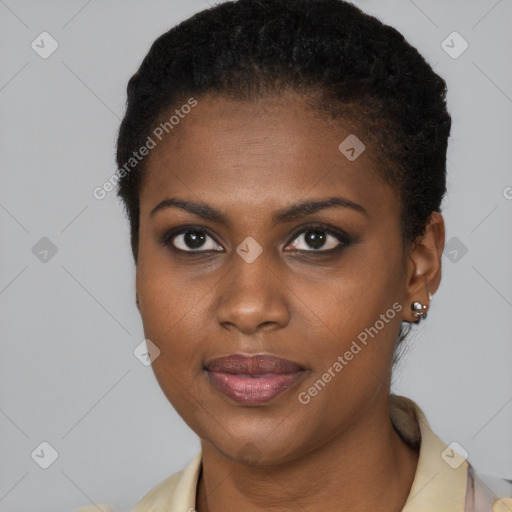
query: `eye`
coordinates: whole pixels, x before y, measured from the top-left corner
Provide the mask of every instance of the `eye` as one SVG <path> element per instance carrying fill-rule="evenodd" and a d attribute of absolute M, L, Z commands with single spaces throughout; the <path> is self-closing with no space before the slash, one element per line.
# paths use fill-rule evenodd
<path fill-rule="evenodd" d="M 165 247 L 172 246 L 176 249 L 185 252 L 192 252 L 223 251 L 222 247 L 217 244 L 204 228 L 197 227 L 192 228 L 182 229 L 178 232 L 174 231 L 166 234 L 161 242 Z"/>
<path fill-rule="evenodd" d="M 311 226 L 307 229 L 303 230 L 298 237 L 294 239 L 292 243 L 287 247 L 291 247 L 294 250 L 310 252 L 327 252 L 348 244 L 349 240 L 348 236 L 341 233 L 337 233 L 332 230 L 322 226 Z"/>
<path fill-rule="evenodd" d="M 291 252 L 295 251 L 302 252 L 313 252 L 324 253 L 332 251 L 348 246 L 350 242 L 350 238 L 345 232 L 321 225 L 309 226 L 298 233 L 293 240 L 284 251 Z M 193 253 L 214 252 L 223 252 L 223 247 L 216 243 L 213 237 L 206 228 L 198 226 L 185 226 L 170 231 L 164 235 L 160 242 L 164 247 L 168 247 L 179 252 Z"/>

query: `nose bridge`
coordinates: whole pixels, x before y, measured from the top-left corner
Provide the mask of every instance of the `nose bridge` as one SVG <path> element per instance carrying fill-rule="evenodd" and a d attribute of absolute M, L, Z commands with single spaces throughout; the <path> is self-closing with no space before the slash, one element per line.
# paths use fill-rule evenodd
<path fill-rule="evenodd" d="M 247 241 L 247 245 L 243 243 L 237 248 L 237 252 L 233 253 L 228 274 L 219 285 L 219 298 L 217 312 L 217 318 L 219 323 L 225 326 L 234 326 L 245 332 L 252 332 L 263 324 L 273 323 L 283 325 L 288 322 L 288 310 L 280 279 L 278 277 L 278 270 L 274 260 L 269 253 L 263 251 L 255 257 L 255 248 L 251 246 L 251 241 Z"/>

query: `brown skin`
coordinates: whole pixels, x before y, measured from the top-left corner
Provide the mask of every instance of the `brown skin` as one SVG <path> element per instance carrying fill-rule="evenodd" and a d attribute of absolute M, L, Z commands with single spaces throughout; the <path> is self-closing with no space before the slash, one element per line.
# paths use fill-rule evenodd
<path fill-rule="evenodd" d="M 268 97 L 249 104 L 210 96 L 198 98 L 198 105 L 149 155 L 147 178 L 140 195 L 140 234 L 136 286 L 145 335 L 162 350 L 152 366 L 158 381 L 168 399 L 201 440 L 203 463 L 197 494 L 197 511 L 336 510 L 397 512 L 403 508 L 413 481 L 419 455 L 402 441 L 391 424 L 388 409 L 392 360 L 401 321 L 415 322 L 409 305 L 415 300 L 428 305 L 427 291 L 436 292 L 441 278 L 441 259 L 444 242 L 444 223 L 441 214 L 433 213 L 424 236 L 417 245 L 403 244 L 399 221 L 399 195 L 375 172 L 375 147 L 367 140 L 366 150 L 352 163 L 341 154 L 337 147 L 353 129 L 345 122 L 328 120 L 314 111 L 302 97 L 289 93 L 280 98 Z M 206 360 L 235 353 L 269 353 L 297 362 L 308 370 L 300 381 L 266 404 L 255 406 L 238 405 L 212 387 L 203 368 Z M 372 326 L 396 301 L 404 307 L 306 406 L 298 401 L 298 394 L 309 389 L 366 328 Z M 364 207 L 366 214 L 345 207 L 332 207 L 274 226 L 271 220 L 274 211 L 308 199 L 324 199 L 338 195 Z M 205 226 L 212 234 L 198 250 L 221 249 L 210 253 L 190 254 L 194 249 L 179 234 L 174 243 L 189 253 L 174 252 L 158 242 L 169 229 L 187 224 Z M 339 252 L 321 254 L 325 247 L 308 245 L 307 231 L 313 222 L 344 230 L 353 240 Z M 148 215 L 157 204 L 170 197 L 204 202 L 227 216 L 227 226 L 175 207 Z M 250 235 L 264 250 L 254 262 L 248 264 L 235 250 Z M 325 249 L 342 244 L 334 235 L 326 233 Z M 286 250 L 296 240 L 303 254 Z M 245 461 L 248 454 L 253 452 L 253 462 Z"/>

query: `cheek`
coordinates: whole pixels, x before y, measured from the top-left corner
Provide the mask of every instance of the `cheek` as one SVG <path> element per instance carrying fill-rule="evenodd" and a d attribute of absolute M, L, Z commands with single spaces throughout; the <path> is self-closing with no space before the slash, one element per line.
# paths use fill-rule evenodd
<path fill-rule="evenodd" d="M 401 323 L 403 307 L 403 295 L 401 273 L 401 261 L 398 254 L 381 253 L 376 246 L 373 251 L 361 252 L 357 264 L 351 265 L 349 270 L 332 275 L 323 287 L 318 283 L 309 287 L 307 295 L 308 304 L 313 304 L 318 316 L 310 315 L 305 332 L 313 333 L 312 325 L 317 325 L 320 331 L 315 334 L 316 342 L 312 344 L 307 334 L 302 340 L 304 352 L 308 353 L 314 372 L 308 384 L 330 371 L 325 377 L 329 382 L 326 397 L 343 389 L 353 389 L 357 386 L 364 395 L 363 387 L 367 393 L 389 375 L 397 337 Z"/>
<path fill-rule="evenodd" d="M 181 363 L 185 365 L 193 359 L 192 355 L 197 354 L 197 344 L 200 337 L 201 327 L 201 320 L 205 316 L 200 312 L 205 303 L 205 290 L 201 293 L 198 287 L 187 287 L 170 271 L 161 270 L 157 267 L 151 265 L 149 271 L 137 270 L 137 289 L 140 310 L 145 336 L 158 346 L 161 351 L 160 357 L 169 365 L 179 368 Z"/>
<path fill-rule="evenodd" d="M 160 355 L 152 362 L 152 369 L 157 381 L 170 403 L 195 431 L 199 426 L 194 423 L 196 415 L 200 416 L 202 410 L 200 406 L 200 394 L 197 381 L 202 371 L 202 359 L 197 357 L 201 352 L 200 334 L 201 330 L 200 319 L 201 296 L 187 291 L 176 278 L 151 266 L 152 271 L 137 272 L 137 288 L 145 337 L 151 340 L 160 349 Z"/>
<path fill-rule="evenodd" d="M 341 376 L 331 380 L 368 384 L 372 385 L 373 378 L 382 379 L 389 371 L 401 320 L 402 305 L 396 298 L 396 294 L 377 293 L 375 288 L 370 289 L 352 288 L 346 282 L 344 286 L 340 286 L 338 293 L 331 291 L 335 300 L 326 300 L 325 293 L 322 299 L 321 316 L 324 322 L 320 322 L 316 318 L 316 323 L 323 332 L 323 336 L 318 336 L 315 343 L 306 335 L 303 340 L 304 352 L 308 352 L 316 378 L 329 371 Z M 385 288 L 384 284 L 379 283 L 379 287 Z M 325 379 L 331 379 L 328 374 Z M 375 280 L 371 284 L 376 285 Z"/>
<path fill-rule="evenodd" d="M 380 261 L 376 257 L 366 258 L 366 254 L 361 254 L 360 260 L 345 271 L 332 273 L 322 286 L 309 290 L 305 296 L 312 303 L 316 303 L 316 307 L 329 330 L 337 335 L 341 335 L 343 339 L 354 338 L 367 327 L 373 326 L 376 321 L 391 308 L 394 302 L 401 302 L 403 294 L 401 290 L 399 264 L 391 259 L 386 262 Z M 390 323 L 397 323 L 396 307 L 390 311 L 386 318 Z"/>
<path fill-rule="evenodd" d="M 341 424 L 356 416 L 368 404 L 374 403 L 375 398 L 385 389 L 391 374 L 392 362 L 397 335 L 400 327 L 402 306 L 399 301 L 393 301 L 392 289 L 389 295 L 375 292 L 387 289 L 385 280 L 378 283 L 367 274 L 363 282 L 368 283 L 368 289 L 350 285 L 346 280 L 345 286 L 331 287 L 330 292 L 338 297 L 337 302 L 323 298 L 324 307 L 322 317 L 326 320 L 323 328 L 324 336 L 316 335 L 316 340 L 302 338 L 303 348 L 311 363 L 312 373 L 297 391 L 295 398 L 304 414 L 303 428 L 321 429 L 327 437 Z M 320 428 L 312 419 L 319 417 L 323 418 Z M 316 319 L 316 325 L 324 325 Z"/>

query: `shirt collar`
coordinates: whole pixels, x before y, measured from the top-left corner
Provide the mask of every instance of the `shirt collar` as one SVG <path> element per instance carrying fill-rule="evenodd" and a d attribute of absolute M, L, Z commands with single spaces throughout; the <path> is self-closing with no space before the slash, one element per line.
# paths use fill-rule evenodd
<path fill-rule="evenodd" d="M 441 439 L 434 434 L 423 412 L 416 403 L 406 397 L 390 395 L 390 414 L 392 422 L 404 440 L 412 446 L 420 445 L 418 464 L 414 480 L 407 500 L 402 512 L 429 512 L 433 510 L 437 512 L 464 512 L 466 495 L 468 462 L 450 446 L 446 445 Z"/>
<path fill-rule="evenodd" d="M 435 435 L 432 431 L 423 412 L 415 402 L 405 397 L 391 394 L 389 404 L 391 421 L 405 442 L 414 447 L 420 446 L 417 470 L 409 495 L 402 512 L 464 512 L 468 463 Z M 135 507 L 131 512 L 160 512 L 164 510 L 171 510 L 175 512 L 189 512 L 195 509 L 196 489 L 201 467 L 201 451 L 191 461 L 184 470 L 171 476 L 149 492 Z"/>

